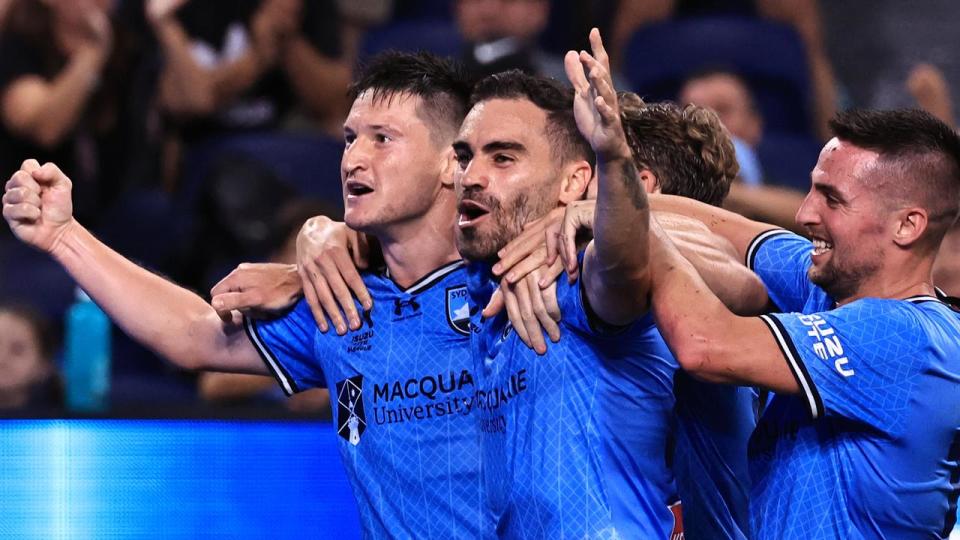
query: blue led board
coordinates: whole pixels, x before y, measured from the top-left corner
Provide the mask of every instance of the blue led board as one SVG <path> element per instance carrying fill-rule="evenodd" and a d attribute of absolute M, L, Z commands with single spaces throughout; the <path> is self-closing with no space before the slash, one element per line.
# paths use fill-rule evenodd
<path fill-rule="evenodd" d="M 327 423 L 291 421 L 169 420 L 100 420 L 72 419 L 68 420 L 0 420 L 0 538 L 33 539 L 199 539 L 332 538 L 346 540 L 360 537 L 356 508 L 336 448 L 336 435 Z"/>

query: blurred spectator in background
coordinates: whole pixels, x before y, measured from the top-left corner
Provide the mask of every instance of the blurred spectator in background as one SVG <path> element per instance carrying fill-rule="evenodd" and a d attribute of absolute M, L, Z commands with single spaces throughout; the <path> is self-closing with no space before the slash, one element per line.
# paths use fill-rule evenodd
<path fill-rule="evenodd" d="M 922 63 L 915 66 L 911 71 L 906 82 L 907 89 L 914 98 L 919 106 L 955 129 L 956 125 L 951 98 L 951 90 L 942 72 L 935 65 Z M 960 297 L 960 221 L 947 233 L 934 265 L 934 283 L 950 295 Z"/>
<path fill-rule="evenodd" d="M 679 100 L 682 104 L 694 103 L 714 110 L 734 139 L 738 162 L 741 166 L 741 174 L 732 186 L 724 207 L 754 219 L 775 224 L 793 230 L 799 230 L 794 217 L 804 197 L 804 192 L 789 186 L 807 184 L 810 166 L 787 186 L 772 185 L 765 172 L 770 164 L 764 163 L 758 151 L 763 134 L 763 120 L 755 104 L 749 88 L 739 76 L 729 71 L 716 70 L 696 74 L 686 81 L 680 91 Z"/>
<path fill-rule="evenodd" d="M 75 210 L 82 219 L 92 222 L 99 212 L 110 204 L 131 178 L 141 179 L 140 147 L 147 139 L 145 115 L 151 83 L 136 75 L 145 43 L 126 25 L 126 12 L 114 12 L 112 0 L 10 0 L 3 21 L 3 30 L 0 39 L 0 167 L 13 171 L 28 157 L 59 162 L 76 182 Z"/>
<path fill-rule="evenodd" d="M 62 387 L 52 360 L 54 347 L 47 324 L 30 309 L 10 304 L 0 303 L 0 410 L 17 411 L 59 408 L 63 403 Z"/>
<path fill-rule="evenodd" d="M 511 69 L 519 69 L 524 72 L 546 76 L 566 81 L 562 57 L 545 52 L 540 48 L 539 38 L 545 29 L 550 15 L 551 4 L 549 0 L 454 0 L 456 23 L 465 42 L 465 49 L 461 58 L 468 70 L 480 77 Z"/>
<path fill-rule="evenodd" d="M 207 372 L 199 375 L 198 390 L 202 400 L 220 405 L 270 407 L 279 406 L 298 413 L 328 415 L 330 406 L 328 389 L 316 388 L 301 392 L 289 397 L 285 396 L 281 388 L 272 377 L 230 373 Z M 306 220 L 315 216 L 322 215 L 341 220 L 342 213 L 323 201 L 304 199 L 287 204 L 277 217 L 274 234 L 276 249 L 267 262 L 289 267 L 290 280 L 301 281 L 295 265 L 297 260 L 296 242 L 299 231 Z M 277 314 L 247 313 L 248 316 L 263 317 Z M 241 272 L 245 267 L 241 266 L 234 272 Z"/>
<path fill-rule="evenodd" d="M 630 37 L 639 27 L 673 17 L 682 17 L 716 15 L 735 15 L 758 16 L 784 23 L 794 28 L 804 43 L 810 68 L 810 76 L 813 86 L 813 126 L 816 133 L 825 140 L 829 135 L 828 122 L 836 111 L 837 94 L 833 72 L 825 47 L 820 9 L 817 0 L 646 0 L 642 1 L 622 1 L 614 19 L 611 51 L 612 59 L 617 66 L 626 61 L 623 52 Z"/>
<path fill-rule="evenodd" d="M 323 127 L 338 132 L 347 104 L 345 92 L 350 76 L 349 63 L 340 59 L 339 25 L 335 6 L 329 0 L 243 0 L 228 2 L 212 0 L 147 0 L 147 16 L 161 45 L 164 63 L 160 84 L 161 102 L 165 110 L 183 123 L 181 133 L 188 142 L 205 137 L 246 131 L 278 129 L 288 112 L 300 104 Z"/>

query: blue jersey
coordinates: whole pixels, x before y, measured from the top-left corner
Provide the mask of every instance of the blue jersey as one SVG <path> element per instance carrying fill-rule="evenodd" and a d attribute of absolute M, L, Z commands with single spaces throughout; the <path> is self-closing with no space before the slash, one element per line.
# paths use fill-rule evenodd
<path fill-rule="evenodd" d="M 960 315 L 938 298 L 923 296 L 900 300 L 867 298 L 836 308 L 833 299 L 807 279 L 812 243 L 783 231 L 771 231 L 758 236 L 748 249 L 748 262 L 766 284 L 772 300 L 786 313 L 764 317 L 800 387 L 800 394 L 772 396 L 749 446 L 753 482 L 751 516 L 754 532 L 758 539 L 880 538 L 903 539 L 946 537 L 953 527 L 960 476 Z"/>
<path fill-rule="evenodd" d="M 753 388 L 712 384 L 696 380 L 681 370 L 675 376 L 676 405 L 672 467 L 683 508 L 683 526 L 686 538 L 694 540 L 711 538 L 737 540 L 749 538 L 749 499 L 750 481 L 747 456 L 748 442 L 757 423 L 757 394 Z"/>
<path fill-rule="evenodd" d="M 375 303 L 361 328 L 344 336 L 318 331 L 307 304 L 302 300 L 287 316 L 271 322 L 248 321 L 248 334 L 287 393 L 314 387 L 330 388 L 334 422 L 340 435 L 339 449 L 357 501 L 360 519 L 366 536 L 381 538 L 478 538 L 490 533 L 482 494 L 481 457 L 473 403 L 475 385 L 469 348 L 469 312 L 465 270 L 462 261 L 438 269 L 410 288 L 402 289 L 385 276 L 366 273 L 363 279 Z"/>
<path fill-rule="evenodd" d="M 562 279 L 556 288 L 563 319 L 561 341 L 549 344 L 547 354 L 540 357 L 520 341 L 504 315 L 483 321 L 476 317 L 473 343 L 479 389 L 477 397 L 483 443 L 486 486 L 500 538 L 668 538 L 674 521 L 668 505 L 675 490 L 667 463 L 667 441 L 673 404 L 673 375 L 677 366 L 649 316 L 620 331 L 600 331 L 589 321 L 579 282 L 571 285 Z M 489 277 L 483 265 L 471 265 L 471 297 L 482 306 L 491 291 Z"/>

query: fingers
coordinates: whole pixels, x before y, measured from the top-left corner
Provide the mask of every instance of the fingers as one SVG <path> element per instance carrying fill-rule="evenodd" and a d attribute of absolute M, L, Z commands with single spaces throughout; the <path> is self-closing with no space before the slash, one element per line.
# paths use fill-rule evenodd
<path fill-rule="evenodd" d="M 338 335 L 345 335 L 347 331 L 347 324 L 340 310 L 340 306 L 336 300 L 327 281 L 323 276 L 320 271 L 308 271 L 308 278 L 319 302 L 320 307 L 324 313 L 330 320 Z"/>
<path fill-rule="evenodd" d="M 354 268 L 347 254 L 340 252 L 333 252 L 331 256 L 320 261 L 319 266 L 336 300 L 344 314 L 350 329 L 355 330 L 360 327 L 360 318 L 352 295 L 341 272 L 345 268 Z M 338 257 L 346 260 L 337 263 Z"/>
<path fill-rule="evenodd" d="M 67 179 L 66 175 L 61 171 L 57 165 L 51 162 L 48 162 L 37 169 L 31 171 L 31 176 L 39 183 L 55 183 L 59 181 Z"/>
<path fill-rule="evenodd" d="M 20 170 L 24 171 L 28 173 L 32 173 L 35 169 L 36 170 L 40 169 L 40 163 L 35 159 L 28 159 L 24 161 L 23 160 Z"/>
<path fill-rule="evenodd" d="M 302 265 L 298 265 L 298 274 L 301 280 L 304 292 L 304 297 L 307 302 L 316 323 L 322 333 L 326 333 L 329 329 L 329 325 L 319 299 L 317 292 L 309 275 L 309 271 Z"/>
<path fill-rule="evenodd" d="M 540 276 L 539 272 L 535 271 L 524 279 L 524 283 L 519 285 L 526 285 L 530 299 L 532 309 L 539 327 L 536 333 L 541 334 L 545 331 L 550 340 L 555 343 L 559 341 L 560 337 L 560 332 L 559 327 L 548 311 L 541 293 L 541 289 L 539 284 Z M 546 351 L 546 344 L 544 347 L 544 354 Z"/>
<path fill-rule="evenodd" d="M 17 170 L 5 184 L 5 190 L 9 191 L 16 188 L 24 188 L 29 191 L 40 193 L 41 189 L 39 185 L 30 172 L 22 170 Z"/>
<path fill-rule="evenodd" d="M 581 54 L 574 51 L 568 51 L 564 58 L 564 64 L 566 73 L 569 81 L 576 92 L 581 95 L 589 94 L 590 86 L 587 80 L 581 60 Z"/>
<path fill-rule="evenodd" d="M 262 299 L 260 294 L 256 291 L 240 291 L 238 292 L 225 292 L 215 295 L 211 300 L 212 307 L 223 317 L 233 311 L 239 311 L 246 314 L 262 304 Z"/>
<path fill-rule="evenodd" d="M 541 298 L 543 299 L 547 312 L 551 319 L 557 322 L 561 321 L 561 312 L 558 301 L 556 291 L 557 288 L 556 281 L 552 281 L 546 288 L 541 289 Z"/>
<path fill-rule="evenodd" d="M 32 205 L 37 207 L 41 207 L 41 200 L 37 190 L 31 190 L 22 186 L 9 188 L 4 195 L 3 198 L 4 203 L 13 205 L 18 204 L 25 204 Z"/>
<path fill-rule="evenodd" d="M 527 337 L 527 344 L 538 354 L 544 354 L 546 351 L 546 344 L 544 340 L 543 335 L 534 307 L 528 286 L 524 283 L 518 283 L 508 287 L 508 295 L 511 290 L 516 296 L 518 307 L 519 315 Z"/>
<path fill-rule="evenodd" d="M 520 311 L 516 294 L 514 290 L 508 285 L 503 283 L 500 288 L 509 319 L 516 333 L 523 343 L 532 348 Z"/>
<path fill-rule="evenodd" d="M 555 284 L 560 275 L 564 273 L 564 267 L 561 260 L 557 259 L 551 264 L 540 268 L 538 272 L 540 276 L 538 282 L 539 287 L 542 289 L 546 289 Z"/>
<path fill-rule="evenodd" d="M 587 75 L 591 89 L 597 97 L 593 100 L 605 123 L 611 122 L 616 116 L 615 112 L 617 103 L 617 98 L 608 69 L 603 66 L 599 61 L 586 52 L 581 52 L 580 59 L 588 73 Z"/>
<path fill-rule="evenodd" d="M 495 290 L 488 303 L 483 310 L 481 314 L 484 318 L 490 318 L 495 316 L 503 310 L 505 306 L 503 294 L 499 288 Z"/>
<path fill-rule="evenodd" d="M 513 284 L 517 283 L 523 279 L 529 274 L 545 264 L 546 256 L 546 248 L 542 246 L 512 268 L 504 277 L 509 283 Z"/>
<path fill-rule="evenodd" d="M 336 265 L 338 271 L 338 275 L 342 278 L 354 297 L 359 301 L 364 310 L 368 311 L 372 309 L 373 305 L 373 300 L 366 287 L 355 264 L 356 260 L 341 252 L 335 252 L 332 257 Z M 351 299 L 350 305 L 353 307 L 353 303 Z"/>
<path fill-rule="evenodd" d="M 505 272 L 511 271 L 514 266 L 528 257 L 544 244 L 544 239 L 542 229 L 539 227 L 525 230 L 497 253 L 500 259 L 493 267 L 492 270 L 495 275 L 501 275 Z"/>
<path fill-rule="evenodd" d="M 37 206 L 24 203 L 14 204 L 3 202 L 3 216 L 7 221 L 28 222 L 32 223 L 41 218 L 41 211 Z"/>
<path fill-rule="evenodd" d="M 608 72 L 610 68 L 609 57 L 607 51 L 606 51 L 599 31 L 597 28 L 593 28 L 590 32 L 589 39 L 594 58 L 596 58 Z"/>

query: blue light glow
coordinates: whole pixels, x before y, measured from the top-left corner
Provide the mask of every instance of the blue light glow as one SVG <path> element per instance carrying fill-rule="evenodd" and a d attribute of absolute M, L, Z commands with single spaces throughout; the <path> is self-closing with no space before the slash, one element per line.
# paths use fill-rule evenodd
<path fill-rule="evenodd" d="M 337 453 L 335 433 L 329 425 L 314 422 L 191 420 L 6 420 L 0 423 L 0 537 L 24 539 L 121 539 L 270 538 L 277 537 L 359 539 L 359 527 L 355 504 Z"/>

